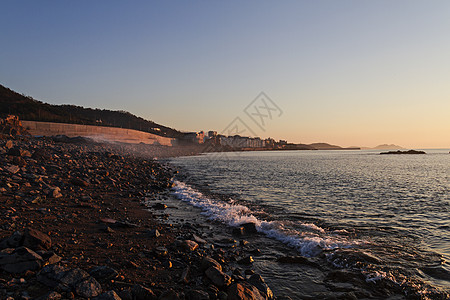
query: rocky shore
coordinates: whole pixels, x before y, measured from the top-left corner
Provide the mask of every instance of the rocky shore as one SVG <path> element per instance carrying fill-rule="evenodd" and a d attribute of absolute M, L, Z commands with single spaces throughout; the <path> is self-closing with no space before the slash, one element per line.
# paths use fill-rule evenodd
<path fill-rule="evenodd" d="M 273 299 L 274 295 L 262 278 L 251 269 L 252 256 L 244 251 L 245 243 L 230 251 L 208 242 L 207 233 L 200 230 L 187 221 L 182 224 L 172 224 L 158 221 L 155 215 L 167 208 L 162 200 L 169 195 L 174 171 L 152 159 L 165 149 L 140 149 L 122 145 L 92 143 L 83 139 L 14 137 L 8 136 L 0 141 L 0 299 L 20 299 L 137 299 Z M 252 223 L 240 229 L 251 233 Z M 195 154 L 197 149 L 187 149 L 188 154 Z"/>

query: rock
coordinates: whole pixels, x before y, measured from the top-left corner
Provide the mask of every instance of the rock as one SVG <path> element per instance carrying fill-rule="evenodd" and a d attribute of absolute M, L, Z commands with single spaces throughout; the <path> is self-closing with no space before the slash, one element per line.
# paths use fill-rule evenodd
<path fill-rule="evenodd" d="M 241 236 L 245 234 L 245 232 L 244 227 L 240 226 L 241 227 L 236 227 L 232 229 L 232 234 L 237 236 Z"/>
<path fill-rule="evenodd" d="M 244 229 L 245 234 L 254 234 L 258 232 L 256 228 L 256 224 L 254 223 L 244 223 L 246 224 L 242 224 L 242 226 Z"/>
<path fill-rule="evenodd" d="M 190 270 L 189 266 L 185 268 L 184 267 L 182 274 L 181 274 L 179 282 L 184 283 L 189 283 L 189 276 Z"/>
<path fill-rule="evenodd" d="M 1 240 L 0 243 L 0 249 L 11 248 L 16 248 L 20 246 L 22 244 L 23 236 L 19 231 L 16 231 L 10 236 Z"/>
<path fill-rule="evenodd" d="M 206 240 L 205 240 L 194 234 L 192 236 L 192 240 L 199 244 L 205 244 L 207 243 Z"/>
<path fill-rule="evenodd" d="M 191 252 L 196 250 L 199 246 L 197 243 L 191 240 L 183 240 L 185 241 L 181 242 L 181 248 L 186 251 L 190 251 Z"/>
<path fill-rule="evenodd" d="M 5 144 L 5 148 L 7 149 L 11 149 L 13 147 L 13 143 L 12 140 L 8 140 Z"/>
<path fill-rule="evenodd" d="M 167 205 L 161 203 L 157 203 L 153 205 L 152 208 L 160 210 L 166 209 L 167 207 Z"/>
<path fill-rule="evenodd" d="M 62 197 L 61 190 L 59 187 L 54 187 L 56 188 L 51 189 L 50 193 L 49 191 L 49 196 L 56 199 L 57 198 L 58 198 Z"/>
<path fill-rule="evenodd" d="M 156 247 L 154 251 L 157 256 L 159 257 L 163 257 L 168 255 L 168 251 L 165 247 L 159 246 L 160 247 Z"/>
<path fill-rule="evenodd" d="M 82 187 L 86 187 L 90 185 L 89 184 L 88 182 L 83 180 L 79 178 L 74 178 L 69 181 L 74 185 Z"/>
<path fill-rule="evenodd" d="M 39 300 L 60 300 L 62 297 L 63 296 L 55 291 L 51 291 L 44 295 L 36 299 Z"/>
<path fill-rule="evenodd" d="M 191 290 L 187 292 L 186 297 L 187 300 L 209 300 L 210 298 L 208 293 L 204 291 L 200 290 Z"/>
<path fill-rule="evenodd" d="M 13 174 L 16 174 L 20 169 L 20 167 L 16 165 L 8 165 L 10 166 L 6 166 L 5 169 L 9 172 Z"/>
<path fill-rule="evenodd" d="M 180 295 L 173 290 L 170 289 L 162 293 L 158 299 L 159 300 L 181 300 Z"/>
<path fill-rule="evenodd" d="M 248 265 L 253 263 L 254 261 L 253 257 L 252 256 L 248 256 L 243 258 L 239 260 L 238 259 L 238 264 Z"/>
<path fill-rule="evenodd" d="M 214 266 L 212 266 L 205 271 L 205 275 L 206 275 L 208 279 L 210 279 L 213 284 L 219 287 L 225 287 L 231 284 L 231 277 L 220 270 Z"/>
<path fill-rule="evenodd" d="M 156 296 L 151 289 L 150 289 L 138 284 L 137 284 L 132 287 L 132 289 L 133 299 L 138 300 L 156 300 L 157 298 Z"/>
<path fill-rule="evenodd" d="M 18 147 L 13 147 L 8 150 L 7 155 L 13 156 L 30 157 L 31 157 L 31 153 L 27 150 L 21 149 Z"/>
<path fill-rule="evenodd" d="M 12 251 L 7 251 L 13 249 L 6 249 L 0 252 L 0 268 L 5 271 L 11 273 L 23 273 L 27 271 L 34 271 L 40 269 L 43 263 L 42 257 L 32 250 L 25 247 L 19 247 Z"/>
<path fill-rule="evenodd" d="M 34 250 L 48 250 L 51 246 L 51 240 L 49 236 L 37 230 L 36 230 L 29 228 L 25 229 L 23 241 L 23 246 L 27 247 Z"/>
<path fill-rule="evenodd" d="M 201 270 L 204 271 L 205 271 L 211 267 L 215 267 L 221 271 L 222 271 L 222 266 L 217 261 L 210 257 L 205 257 L 202 259 L 201 266 Z"/>
<path fill-rule="evenodd" d="M 160 232 L 156 229 L 152 229 L 147 231 L 147 235 L 152 238 L 157 238 L 161 236 Z"/>
<path fill-rule="evenodd" d="M 398 150 L 396 151 L 381 152 L 380 154 L 384 155 L 385 154 L 395 154 L 393 155 L 398 154 L 426 154 L 426 152 L 422 151 L 415 150 L 411 150 L 405 151 Z"/>
<path fill-rule="evenodd" d="M 109 291 L 104 293 L 94 298 L 93 300 L 122 300 L 121 297 L 119 297 L 115 291 L 111 290 Z"/>
<path fill-rule="evenodd" d="M 248 283 L 249 283 L 257 288 L 262 294 L 266 296 L 267 299 L 274 299 L 274 294 L 265 282 L 263 278 L 258 274 L 254 274 L 248 279 Z"/>
<path fill-rule="evenodd" d="M 43 258 L 44 264 L 54 264 L 59 262 L 62 258 L 53 252 L 42 251 L 37 251 L 37 253 Z"/>
<path fill-rule="evenodd" d="M 76 294 L 82 297 L 86 298 L 90 298 L 95 297 L 101 294 L 102 290 L 102 288 L 100 284 L 92 277 L 88 277 L 87 279 L 76 284 L 75 289 Z"/>
<path fill-rule="evenodd" d="M 259 290 L 255 287 L 249 284 L 245 283 L 235 283 L 229 287 L 227 291 L 228 296 L 228 300 L 265 300 L 266 298 L 260 294 Z"/>
<path fill-rule="evenodd" d="M 111 280 L 117 278 L 119 274 L 116 270 L 108 266 L 98 266 L 89 270 L 89 274 L 95 278 L 96 280 L 103 281 Z"/>
<path fill-rule="evenodd" d="M 77 268 L 75 269 L 68 270 L 58 265 L 48 265 L 41 270 L 37 276 L 37 280 L 41 283 L 58 290 L 67 291 L 65 292 L 76 291 L 81 297 L 81 294 L 96 294 L 96 296 L 101 292 L 101 288 L 97 281 L 93 278 L 85 271 Z"/>

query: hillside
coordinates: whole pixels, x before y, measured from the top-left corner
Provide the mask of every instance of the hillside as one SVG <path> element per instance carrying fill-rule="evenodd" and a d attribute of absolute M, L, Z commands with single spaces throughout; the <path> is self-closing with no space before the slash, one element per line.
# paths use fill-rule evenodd
<path fill-rule="evenodd" d="M 132 129 L 143 131 L 163 136 L 176 138 L 183 136 L 183 133 L 169 127 L 163 126 L 136 116 L 126 111 L 114 111 L 110 110 L 85 108 L 80 106 L 70 105 L 53 105 L 36 100 L 31 97 L 20 94 L 0 84 L 0 117 L 4 117 L 9 114 L 17 115 L 22 120 L 66 123 L 118 127 Z"/>

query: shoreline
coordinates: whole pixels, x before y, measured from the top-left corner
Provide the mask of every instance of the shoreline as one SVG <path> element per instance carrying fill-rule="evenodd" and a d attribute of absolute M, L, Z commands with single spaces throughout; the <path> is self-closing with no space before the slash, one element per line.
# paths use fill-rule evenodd
<path fill-rule="evenodd" d="M 169 198 L 173 170 L 152 159 L 155 151 L 139 152 L 139 147 L 93 143 L 75 139 L 60 141 L 48 138 L 9 137 L 0 141 L 1 160 L 0 173 L 2 185 L 0 199 L 1 218 L 0 223 L 0 293 L 1 299 L 83 299 L 99 297 L 98 299 L 246 299 L 271 299 L 274 295 L 258 274 L 244 274 L 228 263 L 237 259 L 233 254 L 206 241 L 207 230 L 200 231 L 187 220 L 177 224 L 165 223 L 165 199 Z M 196 149 L 191 149 L 187 154 L 194 154 Z"/>

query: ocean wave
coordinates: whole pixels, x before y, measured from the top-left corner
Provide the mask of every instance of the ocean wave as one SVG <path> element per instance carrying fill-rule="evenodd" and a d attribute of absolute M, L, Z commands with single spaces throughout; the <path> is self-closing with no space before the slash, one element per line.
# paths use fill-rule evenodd
<path fill-rule="evenodd" d="M 328 233 L 325 229 L 318 226 L 312 223 L 303 223 L 297 222 L 293 225 L 292 222 L 272 221 L 261 220 L 257 218 L 249 207 L 239 204 L 235 204 L 234 201 L 227 203 L 223 201 L 208 198 L 200 192 L 194 189 L 185 183 L 180 181 L 174 180 L 173 195 L 179 199 L 189 204 L 202 210 L 201 214 L 205 215 L 210 220 L 220 222 L 230 226 L 238 226 L 247 223 L 254 223 L 258 232 L 264 233 L 267 236 L 282 242 L 290 247 L 295 248 L 301 255 L 309 257 L 315 256 L 319 254 L 324 250 L 331 250 L 341 248 L 349 248 L 361 242 L 355 241 L 351 241 L 342 236 L 337 236 L 335 232 Z M 286 226 L 287 224 L 296 226 Z"/>

